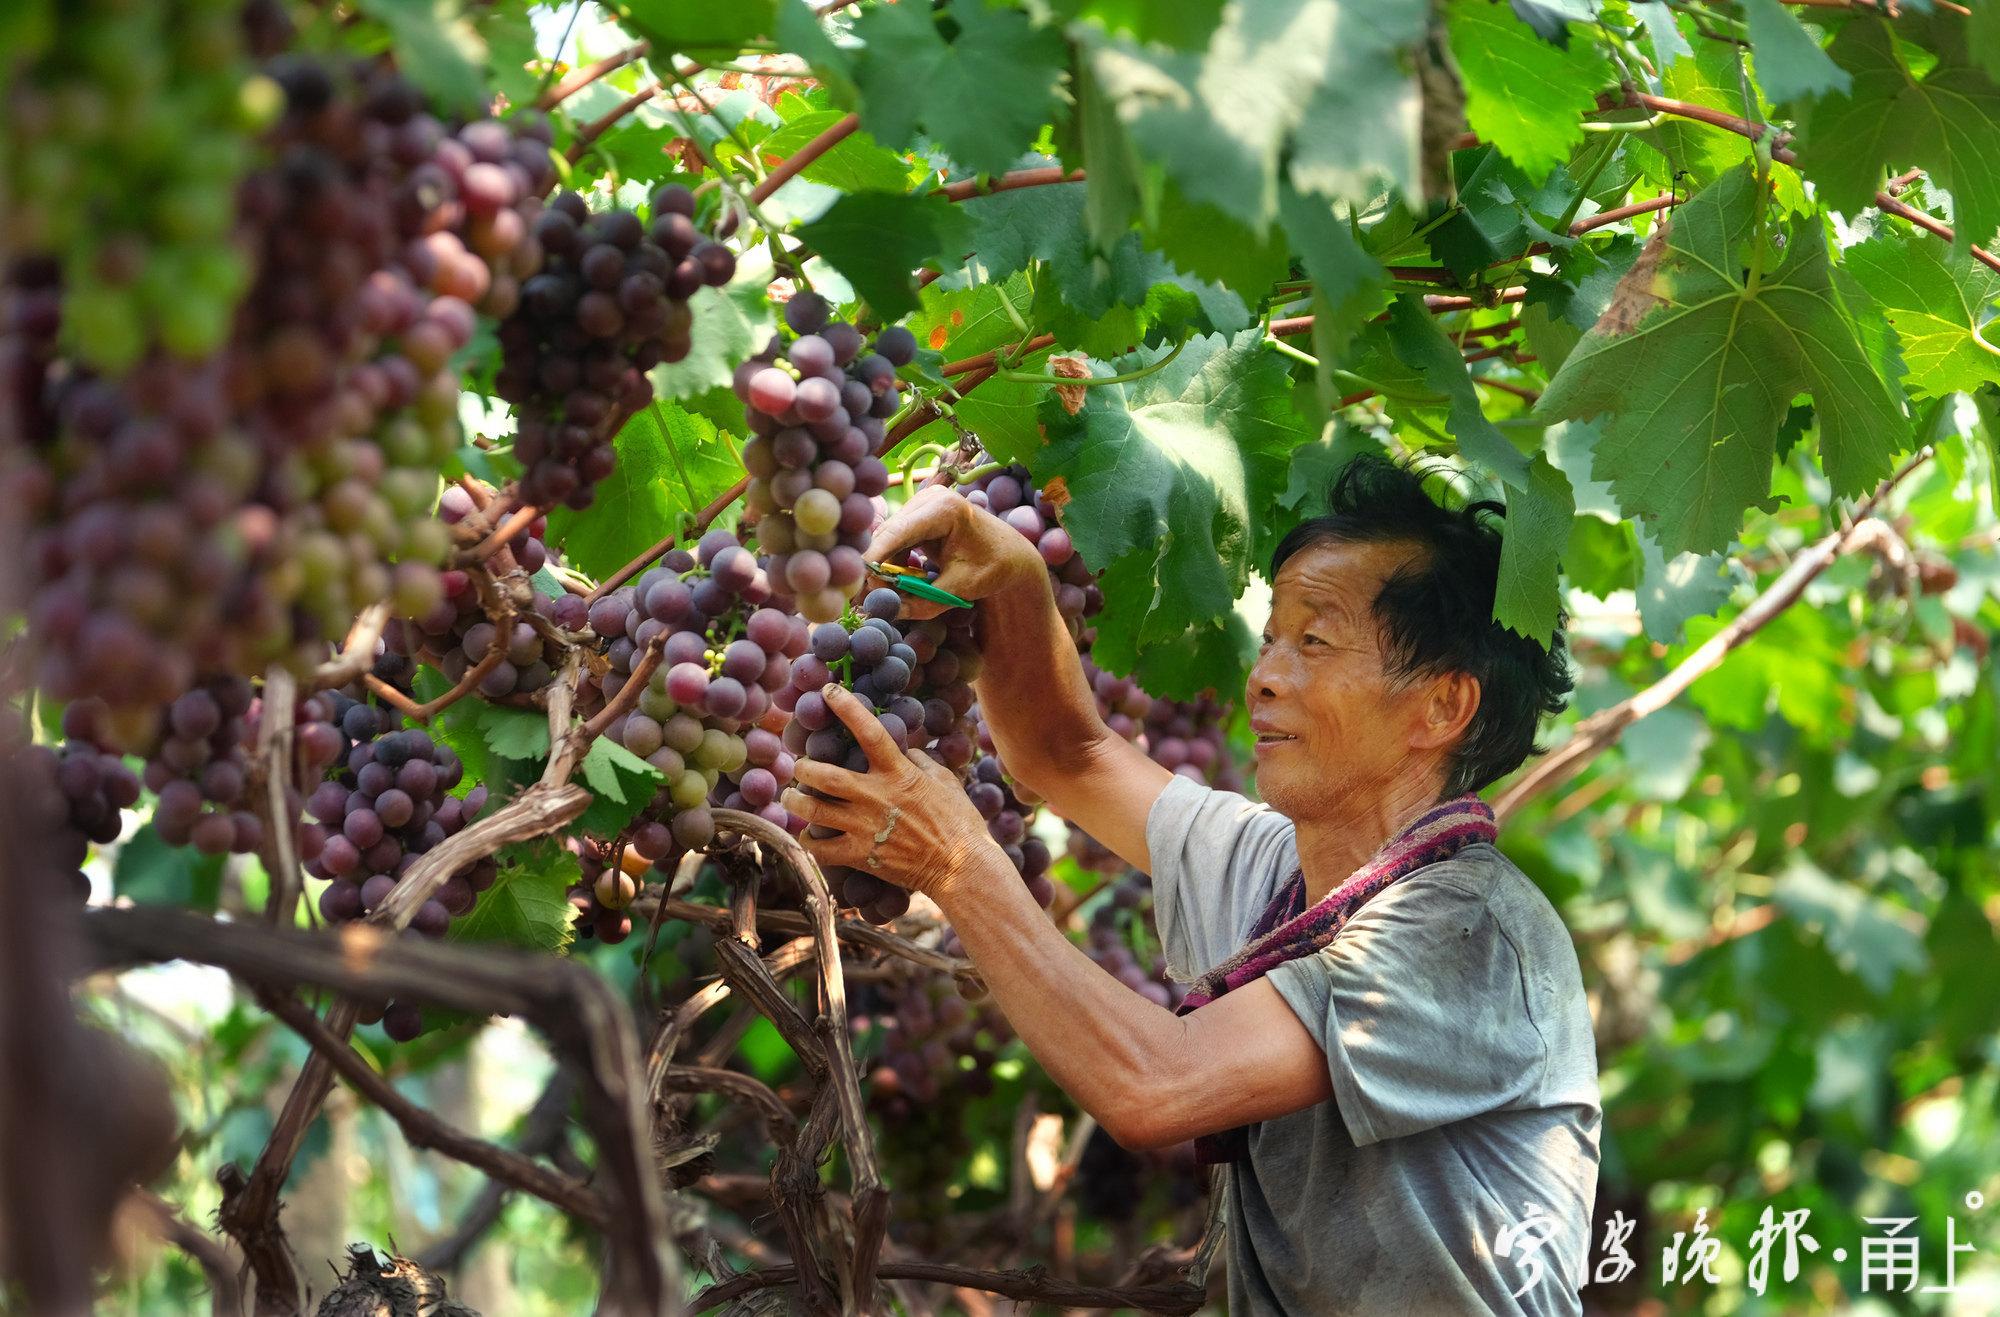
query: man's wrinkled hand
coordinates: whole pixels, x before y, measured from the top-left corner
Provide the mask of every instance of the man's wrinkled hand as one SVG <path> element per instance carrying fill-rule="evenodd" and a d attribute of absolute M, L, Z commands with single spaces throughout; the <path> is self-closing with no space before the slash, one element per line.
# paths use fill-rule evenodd
<path fill-rule="evenodd" d="M 940 569 L 935 585 L 970 602 L 989 597 L 1022 583 L 1044 579 L 1046 569 L 1034 545 L 1007 523 L 969 502 L 953 488 L 939 486 L 920 491 L 874 532 L 866 557 L 875 562 L 885 561 L 920 546 Z M 917 620 L 932 617 L 943 611 L 944 606 L 908 596 L 903 602 L 904 615 Z"/>
<path fill-rule="evenodd" d="M 800 759 L 795 767 L 794 786 L 781 798 L 785 808 L 810 824 L 835 830 L 832 836 L 801 839 L 820 864 L 856 868 L 905 889 L 938 898 L 946 887 L 971 870 L 970 858 L 982 847 L 997 846 L 954 773 L 921 752 L 900 750 L 862 700 L 842 687 L 830 684 L 822 692 L 831 710 L 852 733 L 868 758 L 869 770 L 857 773 L 836 765 Z"/>

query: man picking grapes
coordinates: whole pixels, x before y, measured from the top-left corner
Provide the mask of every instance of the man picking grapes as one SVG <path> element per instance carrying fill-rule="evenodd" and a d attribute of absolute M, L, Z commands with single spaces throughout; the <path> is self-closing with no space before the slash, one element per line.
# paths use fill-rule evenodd
<path fill-rule="evenodd" d="M 1194 1138 L 1205 1161 L 1226 1161 L 1232 1313 L 1577 1313 L 1597 1174 L 1600 1107 L 1592 1031 L 1574 948 L 1548 899 L 1493 846 L 1494 818 L 1474 794 L 1531 755 L 1539 716 L 1560 709 L 1571 685 L 1560 635 L 1547 649 L 1492 622 L 1501 543 L 1492 502 L 1455 507 L 1432 500 L 1418 472 L 1366 458 L 1342 472 L 1325 515 L 1298 526 L 1274 553 L 1272 613 L 1247 688 L 1262 805 L 1172 774 L 1105 727 L 1055 606 L 1044 564 L 1022 535 L 948 489 L 925 490 L 874 537 L 876 558 L 923 546 L 943 568 L 937 584 L 975 603 L 984 659 L 976 694 L 1008 773 L 1133 866 L 1150 873 L 1170 974 L 1194 984 L 1178 1016 L 1127 989 L 1063 936 L 1029 894 L 951 773 L 919 754 L 902 755 L 852 694 L 828 696 L 870 757 L 866 774 L 800 761 L 797 780 L 833 799 L 789 793 L 787 806 L 839 835 L 808 843 L 823 862 L 860 867 L 937 901 L 1019 1036 L 1052 1076 L 1123 1145 L 1150 1149 Z"/>

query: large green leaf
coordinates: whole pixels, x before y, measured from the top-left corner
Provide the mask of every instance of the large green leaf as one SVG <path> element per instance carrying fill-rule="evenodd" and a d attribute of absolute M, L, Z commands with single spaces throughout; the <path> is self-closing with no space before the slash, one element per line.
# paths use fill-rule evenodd
<path fill-rule="evenodd" d="M 1754 250 L 1760 199 L 1755 175 L 1746 166 L 1732 172 L 1681 207 L 1663 250 L 1651 250 L 1623 280 L 1610 308 L 1550 382 L 1537 410 L 1549 418 L 1607 415 L 1592 470 L 1610 483 L 1625 513 L 1640 518 L 1669 554 L 1725 548 L 1752 506 L 1768 506 L 1777 433 L 1796 393 L 1811 393 L 1818 411 L 1821 462 L 1838 495 L 1859 495 L 1884 474 L 1908 432 L 1896 391 L 1883 377 L 1884 363 L 1857 317 L 1851 281 L 1836 280 L 1817 219 L 1782 226 L 1782 260 Z M 1753 279 L 1745 270 L 1753 260 L 1777 267 Z"/>
<path fill-rule="evenodd" d="M 1115 564 L 1131 587 L 1105 591 L 1136 612 L 1130 616 L 1142 641 L 1169 638 L 1228 613 L 1248 578 L 1256 521 L 1274 506 L 1287 477 L 1286 456 L 1299 438 L 1284 361 L 1263 347 L 1260 330 L 1196 338 L 1157 372 L 1127 383 L 1090 388 L 1084 407 L 1073 417 L 1051 401 L 1041 411 L 1048 442 L 1029 456 L 1030 469 L 1042 484 L 1061 479 L 1068 495 L 1062 520 L 1088 563 L 1101 570 Z M 1092 367 L 1101 376 L 1161 361 L 1167 349 L 1145 349 L 1124 360 Z"/>
<path fill-rule="evenodd" d="M 112 894 L 140 904 L 166 905 L 208 912 L 215 911 L 220 892 L 224 857 L 205 855 L 190 846 L 168 846 L 149 821 L 118 846 L 112 873 Z"/>
<path fill-rule="evenodd" d="M 689 302 L 695 320 L 691 350 L 680 362 L 659 364 L 649 375 L 658 397 L 683 400 L 731 384 L 735 367 L 765 346 L 776 324 L 765 280 L 742 277 L 727 287 L 700 289 Z"/>
<path fill-rule="evenodd" d="M 744 476 L 738 456 L 710 422 L 668 402 L 657 402 L 633 416 L 617 437 L 618 467 L 599 485 L 591 508 L 581 513 L 562 507 L 549 512 L 549 542 L 560 547 L 572 566 L 601 579 L 631 561 Z"/>
<path fill-rule="evenodd" d="M 1981 333 L 1984 311 L 2000 292 L 2000 277 L 1964 253 L 1953 253 L 1924 235 L 1878 237 L 1848 249 L 1844 255 L 1846 266 L 1885 312 L 1898 337 L 1910 392 L 1917 396 L 1940 397 L 1956 391 L 1970 392 L 2000 377 L 2000 350 Z"/>
<path fill-rule="evenodd" d="M 1742 0 L 1760 89 L 1773 102 L 1784 103 L 1850 89 L 1850 74 L 1835 63 L 1817 41 L 1778 0 Z"/>
<path fill-rule="evenodd" d="M 1416 194 L 1419 99 L 1408 53 L 1423 38 L 1428 8 L 1418 0 L 1243 0 L 1229 6 L 1203 52 L 1185 53 L 1083 31 L 1082 40 L 1094 79 L 1141 155 L 1160 166 L 1187 199 L 1208 204 L 1260 233 L 1276 218 L 1281 170 L 1298 189 L 1339 199 L 1366 200 L 1385 178 L 1407 195 Z"/>
<path fill-rule="evenodd" d="M 797 177 L 845 191 L 908 191 L 912 168 L 902 157 L 878 144 L 866 131 L 857 129 L 840 140 L 803 169 Z M 759 151 L 771 164 L 788 158 L 846 116 L 836 109 L 817 108 L 797 93 L 787 93 L 775 107 L 785 123 L 760 144 Z"/>
<path fill-rule="evenodd" d="M 1596 93 L 1616 83 L 1616 76 L 1596 44 L 1577 40 L 1560 49 L 1539 38 L 1529 26 L 1492 0 L 1454 0 L 1447 11 L 1451 47 L 1466 93 L 1465 117 L 1474 131 L 1525 170 L 1544 171 L 1564 162 L 1585 134 L 1581 121 L 1595 108 Z"/>
<path fill-rule="evenodd" d="M 950 0 L 938 12 L 928 4 L 881 5 L 870 9 L 855 23 L 855 34 L 866 44 L 853 60 L 850 74 L 859 90 L 862 121 L 878 140 L 893 147 L 917 146 L 920 129 L 967 171 L 1001 174 L 1032 146 L 1040 128 L 1060 113 L 1059 83 L 1067 52 L 1058 32 L 1038 26 L 1021 10 L 989 7 L 983 0 Z M 949 42 L 938 20 L 947 20 L 955 33 Z"/>
<path fill-rule="evenodd" d="M 775 25 L 778 0 L 614 0 L 611 6 L 630 29 L 648 39 L 656 58 L 664 58 L 673 52 L 740 51 L 745 43 L 770 35 Z"/>
<path fill-rule="evenodd" d="M 455 0 L 357 0 L 356 8 L 388 29 L 401 56 L 397 65 L 442 108 L 453 113 L 477 116 L 487 108 L 488 98 L 482 70 L 487 56 L 486 42 Z"/>
<path fill-rule="evenodd" d="M 914 271 L 921 265 L 932 264 L 942 269 L 955 267 L 970 247 L 971 222 L 952 204 L 937 196 L 918 197 L 885 193 L 854 193 L 844 196 L 815 221 L 800 228 L 797 234 L 845 277 L 883 320 L 895 320 L 920 306 Z"/>
<path fill-rule="evenodd" d="M 1568 478 L 1539 453 L 1530 458 L 1485 417 L 1474 383 L 1461 356 L 1416 299 L 1405 295 L 1390 310 L 1390 343 L 1403 364 L 1419 372 L 1427 387 L 1451 400 L 1447 424 L 1464 457 L 1505 485 L 1507 512 L 1494 608 L 1496 621 L 1546 646 L 1553 636 L 1560 608 L 1559 565 L 1570 531 L 1575 506 Z"/>
<path fill-rule="evenodd" d="M 1026 270 L 1034 260 L 1046 263 L 1048 277 L 1041 280 L 1034 296 L 1035 321 L 1058 336 L 1059 343 L 1101 356 L 1113 356 L 1155 336 L 1156 329 L 1192 326 L 1215 332 L 1232 333 L 1251 322 L 1246 300 L 1229 289 L 1177 269 L 1166 256 L 1143 245 L 1137 233 L 1127 233 L 1105 253 L 1095 250 L 1084 229 L 1085 185 L 1076 183 L 1017 190 L 971 199 L 958 206 L 974 223 L 970 241 L 980 271 L 987 280 L 1004 279 Z"/>
<path fill-rule="evenodd" d="M 1851 215 L 1866 210 L 1889 168 L 1921 167 L 1953 196 L 1958 245 L 1986 244 L 2000 228 L 2000 142 L 2000 85 L 1965 61 L 1965 53 L 1955 42 L 1945 42 L 1936 66 L 1918 80 L 1897 52 L 1890 23 L 1862 16 L 1850 21 L 1831 45 L 1831 56 L 1853 78 L 1849 92 L 1816 100 L 1800 121 L 1798 151 L 1801 164 L 1831 207 Z"/>
<path fill-rule="evenodd" d="M 454 942 L 495 943 L 548 952 L 562 952 L 572 943 L 574 909 L 567 900 L 568 889 L 582 878 L 577 856 L 563 847 L 547 842 L 531 847 L 515 847 L 503 853 L 499 874 L 468 914 L 452 921 L 447 939 Z"/>

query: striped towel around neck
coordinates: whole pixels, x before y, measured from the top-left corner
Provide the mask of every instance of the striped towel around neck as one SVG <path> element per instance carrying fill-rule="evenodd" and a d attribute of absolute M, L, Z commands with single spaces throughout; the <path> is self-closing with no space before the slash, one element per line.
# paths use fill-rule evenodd
<path fill-rule="evenodd" d="M 1175 1013 L 1184 1015 L 1266 975 L 1276 965 L 1318 952 L 1332 942 L 1363 903 L 1400 878 L 1451 857 L 1468 845 L 1494 840 L 1498 828 L 1491 808 L 1470 792 L 1434 806 L 1383 845 L 1370 860 L 1310 909 L 1305 909 L 1305 883 L 1302 871 L 1296 868 L 1252 926 L 1245 946 L 1196 980 Z M 1247 1154 L 1247 1125 L 1196 1138 L 1196 1157 L 1203 1165 L 1239 1161 Z"/>

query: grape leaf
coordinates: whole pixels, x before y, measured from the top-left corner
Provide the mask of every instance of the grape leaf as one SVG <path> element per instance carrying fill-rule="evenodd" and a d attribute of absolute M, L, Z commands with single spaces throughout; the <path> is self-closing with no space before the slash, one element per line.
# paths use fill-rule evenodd
<path fill-rule="evenodd" d="M 764 280 L 754 277 L 742 277 L 726 287 L 700 289 L 689 302 L 695 323 L 690 352 L 682 361 L 657 365 L 649 374 L 657 396 L 668 399 L 686 398 L 731 384 L 736 365 L 754 355 L 769 339 L 776 323 Z"/>
<path fill-rule="evenodd" d="M 547 716 L 535 711 L 473 701 L 479 730 L 487 746 L 494 754 L 506 759 L 540 761 L 546 758 L 550 749 L 550 743 Z"/>
<path fill-rule="evenodd" d="M 1389 337 L 1393 351 L 1404 364 L 1420 373 L 1425 385 L 1451 400 L 1447 424 L 1461 454 L 1505 485 L 1507 507 L 1494 609 L 1495 621 L 1546 646 L 1553 636 L 1560 607 L 1559 566 L 1575 510 L 1569 480 L 1541 454 L 1531 457 L 1520 450 L 1483 415 L 1474 383 L 1462 358 L 1418 300 L 1406 294 L 1390 308 Z"/>
<path fill-rule="evenodd" d="M 1451 49 L 1465 87 L 1467 120 L 1474 131 L 1522 168 L 1541 173 L 1562 163 L 1585 136 L 1582 119 L 1595 108 L 1595 93 L 1617 81 L 1608 61 L 1593 43 L 1578 42 L 1561 49 L 1539 38 L 1529 26 L 1489 0 L 1455 0 L 1447 12 Z"/>
<path fill-rule="evenodd" d="M 1634 15 L 1640 19 L 1653 42 L 1658 65 L 1664 70 L 1674 64 L 1680 57 L 1693 54 L 1692 48 L 1677 24 L 1675 13 L 1664 0 L 1632 0 L 1631 9 Z"/>
<path fill-rule="evenodd" d="M 401 57 L 397 65 L 439 106 L 454 113 L 476 114 L 484 109 L 488 96 L 482 71 L 487 55 L 486 44 L 472 23 L 460 14 L 460 6 L 439 0 L 356 0 L 358 10 L 386 27 Z"/>
<path fill-rule="evenodd" d="M 1783 103 L 1850 90 L 1850 74 L 1835 63 L 1812 35 L 1776 0 L 1742 0 L 1758 85 L 1771 102 Z"/>
<path fill-rule="evenodd" d="M 1088 563 L 1100 571 L 1116 563 L 1133 582 L 1131 623 L 1142 640 L 1166 639 L 1228 613 L 1248 578 L 1256 518 L 1273 504 L 1287 477 L 1286 456 L 1298 439 L 1284 360 L 1263 347 L 1261 331 L 1194 338 L 1159 371 L 1128 383 L 1091 388 L 1081 411 L 1073 416 L 1051 400 L 1041 409 L 1048 442 L 1028 456 L 1037 481 L 1066 480 L 1071 498 L 1062 520 Z M 1106 376 L 1162 361 L 1167 349 L 1146 349 L 1111 363 L 1092 363 L 1093 373 Z"/>
<path fill-rule="evenodd" d="M 1982 335 L 1982 310 L 2000 294 L 2000 277 L 1974 261 L 1969 253 L 1952 253 L 1922 235 L 1900 240 L 1880 236 L 1845 250 L 1845 265 L 1887 315 L 1897 335 L 1912 394 L 1924 397 L 1941 397 L 1957 391 L 1971 392 L 2000 376 L 2000 349 Z"/>
<path fill-rule="evenodd" d="M 902 157 L 878 144 L 865 130 L 856 129 L 806 166 L 797 177 L 845 191 L 907 192 L 911 181 L 911 167 Z M 779 100 L 776 110 L 786 122 L 759 145 L 759 153 L 769 165 L 784 161 L 846 116 L 838 110 L 817 108 L 796 93 L 789 93 Z"/>
<path fill-rule="evenodd" d="M 1575 21 L 1588 22 L 1596 18 L 1597 6 L 1594 0 L 1509 0 L 1514 14 L 1544 40 L 1558 47 L 1566 47 L 1569 40 L 1569 24 Z"/>
<path fill-rule="evenodd" d="M 1340 199 L 1367 200 L 1385 178 L 1407 195 L 1417 193 L 1419 96 L 1407 64 L 1408 51 L 1423 39 L 1428 6 L 1414 0 L 1245 0 L 1227 7 L 1221 24 L 1202 52 L 1185 53 L 1082 30 L 1076 35 L 1105 101 L 1148 164 L 1156 161 L 1188 200 L 1207 203 L 1259 233 L 1276 218 L 1281 170 L 1298 189 Z"/>
<path fill-rule="evenodd" d="M 608 737 L 600 736 L 591 742 L 580 766 L 583 777 L 593 793 L 593 800 L 577 824 L 581 830 L 597 836 L 615 836 L 648 804 L 664 777 L 661 772 Z"/>
<path fill-rule="evenodd" d="M 485 784 L 494 795 L 501 795 L 534 779 L 547 748 L 546 717 L 531 712 L 492 705 L 478 698 L 454 701 L 433 720 L 429 730 L 436 740 L 452 749 L 464 768 L 460 784 L 453 794 L 462 796 L 476 784 Z M 411 682 L 416 699 L 427 702 L 442 696 L 452 685 L 435 668 L 420 664 Z M 539 749 L 529 753 L 536 735 L 519 726 L 514 715 L 540 723 Z M 488 734 L 499 736 L 507 749 L 495 751 Z"/>
<path fill-rule="evenodd" d="M 633 559 L 744 476 L 739 459 L 710 422 L 671 403 L 656 402 L 630 419 L 616 438 L 618 464 L 611 476 L 597 486 L 595 501 L 586 513 L 560 507 L 547 514 L 550 545 L 559 546 L 571 565 L 598 579 L 608 575 Z"/>
<path fill-rule="evenodd" d="M 2000 80 L 2000 6 L 1986 3 L 1974 7 L 1971 16 L 1966 20 L 1969 55 L 1990 78 Z"/>
<path fill-rule="evenodd" d="M 1816 100 L 1800 120 L 1797 150 L 1803 172 L 1818 185 L 1827 204 L 1848 215 L 1866 210 L 1889 167 L 1919 166 L 1953 195 L 1957 245 L 1984 244 L 2000 229 L 2000 171 L 1993 167 L 2000 154 L 2000 86 L 1966 62 L 1963 49 L 1943 41 L 1937 65 L 1918 81 L 1903 64 L 1887 21 L 1859 16 L 1846 24 L 1829 49 L 1833 59 L 1853 77 L 1849 92 Z"/>
<path fill-rule="evenodd" d="M 943 198 L 855 192 L 842 197 L 818 219 L 797 229 L 798 236 L 849 279 L 855 290 L 883 320 L 895 320 L 921 306 L 913 272 L 919 265 L 932 264 L 942 269 L 954 268 L 970 246 L 971 222 Z"/>
<path fill-rule="evenodd" d="M 1901 971 L 1920 976 L 1930 964 L 1924 942 L 1925 922 L 1920 915 L 1832 877 L 1802 856 L 1795 856 L 1772 888 L 1773 900 L 1787 916 L 1818 932 L 1839 966 L 1861 978 L 1876 996 L 1887 994 Z"/>
<path fill-rule="evenodd" d="M 452 922 L 446 939 L 453 942 L 498 943 L 535 950 L 560 953 L 568 948 L 574 938 L 571 922 L 575 913 L 567 898 L 568 889 L 582 879 L 578 857 L 561 846 L 546 842 L 532 847 L 515 847 L 503 853 L 504 862 L 493 884 L 479 896 L 473 910 Z"/>
<path fill-rule="evenodd" d="M 990 7 L 981 0 L 951 0 L 936 14 L 928 4 L 885 5 L 869 9 L 854 25 L 854 33 L 866 44 L 853 61 L 851 76 L 859 91 L 861 120 L 879 141 L 896 148 L 917 146 L 920 128 L 959 165 L 973 173 L 1004 173 L 1034 141 L 1040 128 L 1062 110 L 1058 90 L 1066 49 L 1058 31 L 1036 27 L 1023 11 Z M 936 20 L 943 16 L 957 31 L 948 43 Z"/>
<path fill-rule="evenodd" d="M 1675 186 L 1684 191 L 1689 185 L 1676 177 L 1682 170 L 1693 177 L 1693 186 L 1701 187 L 1751 156 L 1753 147 L 1745 138 L 1725 129 L 1681 116 L 1668 116 L 1657 126 L 1635 136 L 1664 167 L 1648 168 L 1648 175 L 1663 188 Z M 1702 41 L 1691 57 L 1675 61 L 1661 73 L 1661 95 L 1737 116 L 1743 112 L 1741 89 L 1732 47 L 1720 42 Z"/>
<path fill-rule="evenodd" d="M 1221 19 L 1225 0 L 1059 0 L 1053 7 L 1061 17 L 1095 23 L 1106 31 L 1183 50 L 1203 46 Z"/>
<path fill-rule="evenodd" d="M 1736 581 L 1727 573 L 1723 554 L 1680 554 L 1669 560 L 1650 536 L 1639 534 L 1640 578 L 1636 591 L 1643 631 L 1649 639 L 1663 644 L 1677 641 L 1690 618 L 1713 614 L 1729 600 Z"/>
<path fill-rule="evenodd" d="M 1356 330 L 1385 305 L 1386 272 L 1379 261 L 1360 245 L 1347 221 L 1330 202 L 1286 186 L 1280 197 L 1280 213 L 1285 231 L 1314 285 L 1314 346 L 1320 360 L 1323 391 L 1331 393 L 1329 370 L 1342 355 Z"/>
<path fill-rule="evenodd" d="M 770 35 L 776 22 L 777 0 L 613 0 L 612 7 L 626 26 L 648 40 L 656 57 L 663 59 L 675 52 L 719 51 L 740 52 L 746 42 Z"/>
<path fill-rule="evenodd" d="M 1759 196 L 1754 172 L 1742 166 L 1681 206 L 1664 242 L 1659 232 L 1623 281 L 1608 310 L 1553 377 L 1536 410 L 1547 419 L 1608 414 L 1592 467 L 1597 477 L 1608 481 L 1626 514 L 1642 519 L 1669 554 L 1727 547 L 1751 506 L 1768 506 L 1777 432 L 1796 393 L 1810 392 L 1819 408 L 1821 461 L 1837 495 L 1857 495 L 1882 476 L 1908 433 L 1899 400 L 1856 318 L 1853 281 L 1836 279 L 1818 218 L 1782 226 L 1783 259 L 1753 284 L 1743 270 L 1752 253 Z"/>

